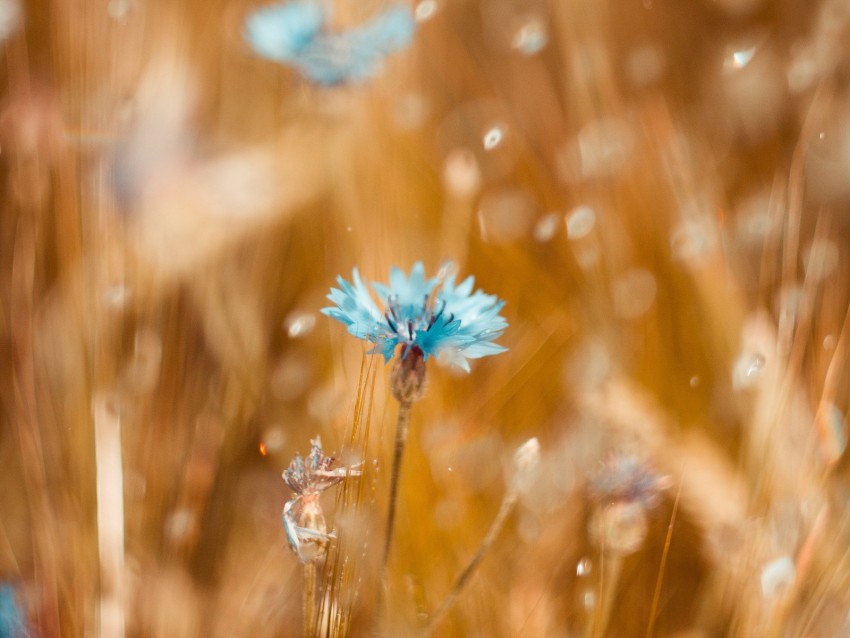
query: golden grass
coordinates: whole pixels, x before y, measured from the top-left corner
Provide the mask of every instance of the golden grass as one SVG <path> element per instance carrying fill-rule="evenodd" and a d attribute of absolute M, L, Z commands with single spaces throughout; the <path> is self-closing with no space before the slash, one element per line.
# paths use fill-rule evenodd
<path fill-rule="evenodd" d="M 279 473 L 318 434 L 344 466 L 364 460 L 363 473 L 324 497 L 325 516 L 339 536 L 318 572 L 317 632 L 328 636 L 368 636 L 375 626 L 396 404 L 388 391 L 389 369 L 319 311 L 336 276 L 357 267 L 369 281 L 422 259 L 430 273 L 450 259 L 481 288 L 506 300 L 505 354 L 476 361 L 469 376 L 429 363 L 426 395 L 413 405 L 388 576 L 386 636 L 422 633 L 480 544 L 508 491 L 512 453 L 525 439 L 539 437 L 543 458 L 515 508 L 434 636 L 839 636 L 850 628 L 850 524 L 844 451 L 850 395 L 848 237 L 848 12 L 840 0 L 807 3 L 566 0 L 557 3 L 471 0 L 440 1 L 409 49 L 391 57 L 375 80 L 352 87 L 312 87 L 290 70 L 251 56 L 240 26 L 254 2 L 26 1 L 24 23 L 4 40 L 0 124 L 0 344 L 0 580 L 14 583 L 35 636 L 293 636 L 302 634 L 302 570 L 283 533 L 279 511 L 290 496 Z M 611 450 L 626 450 L 671 480 L 660 504 L 648 510 L 640 549 L 618 556 L 596 543 L 588 525 L 601 507 L 586 488 Z M 525 55 L 510 46 L 522 27 L 543 25 L 549 41 L 539 53 Z M 356 23 L 382 3 L 337 4 L 340 25 Z M 495 126 L 504 137 L 488 151 L 482 137 Z"/>

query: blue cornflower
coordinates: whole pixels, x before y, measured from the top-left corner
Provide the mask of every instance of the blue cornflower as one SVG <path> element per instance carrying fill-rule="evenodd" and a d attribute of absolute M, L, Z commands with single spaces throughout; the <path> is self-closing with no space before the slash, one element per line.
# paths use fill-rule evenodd
<path fill-rule="evenodd" d="M 18 603 L 14 587 L 6 582 L 0 585 L 0 635 L 4 638 L 28 638 L 30 635 L 24 615 Z"/>
<path fill-rule="evenodd" d="M 372 286 L 383 302 L 383 311 L 375 302 L 355 267 L 353 271 L 353 284 L 338 276 L 339 289 L 333 288 L 327 298 L 336 305 L 322 309 L 322 313 L 346 325 L 350 334 L 376 344 L 369 354 L 380 353 L 389 362 L 400 345 L 402 360 L 412 354 L 425 360 L 432 355 L 469 372 L 468 360 L 501 353 L 507 349 L 494 343 L 509 324 L 499 313 L 505 303 L 497 297 L 478 290 L 473 292 L 474 278 L 470 276 L 456 286 L 453 275 L 441 282 L 438 278 L 426 279 L 423 263 L 417 261 L 408 276 L 398 267 L 391 268 L 389 285 L 376 283 Z"/>
<path fill-rule="evenodd" d="M 390 6 L 359 27 L 343 31 L 335 32 L 327 30 L 329 15 L 325 4 L 315 0 L 295 0 L 287 3 L 272 5 L 258 9 L 247 18 L 245 37 L 254 52 L 265 58 L 292 66 L 308 79 L 319 84 L 328 85 L 363 81 L 374 75 L 383 59 L 391 53 L 407 46 L 411 41 L 415 27 L 415 20 L 409 7 L 400 4 Z"/>
<path fill-rule="evenodd" d="M 602 503 L 618 502 L 635 502 L 646 508 L 654 507 L 660 501 L 662 492 L 669 487 L 669 478 L 656 473 L 649 464 L 637 456 L 624 452 L 616 452 L 608 455 L 589 483 L 589 493 L 592 498 Z"/>

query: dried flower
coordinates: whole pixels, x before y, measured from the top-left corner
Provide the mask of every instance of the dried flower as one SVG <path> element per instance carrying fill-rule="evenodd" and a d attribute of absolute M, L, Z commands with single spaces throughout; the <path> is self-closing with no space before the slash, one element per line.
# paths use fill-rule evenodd
<path fill-rule="evenodd" d="M 359 474 L 359 470 L 348 470 L 344 468 L 332 468 L 336 458 L 324 454 L 320 437 L 311 440 L 311 450 L 305 461 L 297 452 L 288 468 L 283 472 L 283 478 L 288 487 L 299 496 L 306 496 L 317 495 L 344 480 L 348 473 Z"/>
<path fill-rule="evenodd" d="M 372 287 L 384 302 L 383 312 L 373 300 L 357 269 L 353 269 L 353 284 L 338 276 L 339 289 L 332 289 L 327 298 L 336 305 L 321 310 L 325 314 L 345 324 L 353 336 L 376 344 L 369 354 L 381 353 L 388 362 L 395 354 L 397 346 L 401 346 L 401 358 L 405 359 L 412 354 L 426 360 L 431 354 L 450 364 L 470 371 L 468 360 L 503 352 L 507 349 L 492 342 L 507 328 L 507 322 L 499 313 L 505 302 L 480 290 L 473 292 L 474 280 L 472 275 L 456 286 L 453 274 L 442 282 L 437 278 L 425 279 L 423 263 L 417 261 L 408 277 L 399 267 L 391 269 L 389 285 L 375 283 Z"/>
<path fill-rule="evenodd" d="M 358 466 L 333 468 L 334 458 L 323 453 L 320 436 L 311 441 L 311 450 L 306 460 L 297 453 L 283 474 L 283 478 L 288 487 L 295 493 L 295 497 L 286 503 L 283 510 L 283 523 L 290 546 L 304 563 L 318 561 L 325 555 L 329 541 L 336 536 L 332 532 L 328 532 L 319 497 L 323 491 L 341 482 L 348 476 L 360 476 L 360 470 Z"/>
<path fill-rule="evenodd" d="M 530 487 L 534 480 L 536 472 L 540 464 L 541 448 L 539 441 L 535 436 L 520 446 L 515 452 L 513 458 L 513 474 L 511 479 L 513 488 L 524 491 Z"/>
<path fill-rule="evenodd" d="M 251 14 L 246 21 L 245 37 L 252 49 L 262 57 L 294 67 L 306 78 L 319 84 L 329 85 L 366 80 L 374 75 L 381 62 L 387 55 L 408 45 L 414 33 L 415 21 L 410 9 L 403 5 L 392 5 L 359 27 L 339 32 L 328 31 L 329 15 L 327 5 L 314 0 L 297 0 L 292 2 L 264 7 Z"/>

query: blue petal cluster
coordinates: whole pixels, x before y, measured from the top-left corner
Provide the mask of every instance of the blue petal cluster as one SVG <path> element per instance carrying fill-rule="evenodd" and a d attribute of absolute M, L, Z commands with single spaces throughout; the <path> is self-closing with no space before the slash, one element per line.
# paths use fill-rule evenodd
<path fill-rule="evenodd" d="M 603 503 L 618 501 L 635 502 L 646 508 L 654 507 L 661 499 L 661 492 L 668 488 L 669 479 L 656 473 L 648 463 L 636 456 L 622 452 L 609 454 L 589 483 L 588 487 L 591 498 Z"/>
<path fill-rule="evenodd" d="M 425 360 L 432 355 L 469 372 L 469 360 L 503 352 L 507 349 L 492 342 L 503 333 L 508 324 L 499 313 L 505 303 L 497 297 L 478 290 L 473 292 L 474 280 L 472 275 L 456 286 L 453 275 L 441 282 L 438 278 L 426 279 L 423 263 L 417 261 L 408 277 L 400 268 L 391 269 L 389 284 L 376 283 L 371 286 L 383 302 L 383 310 L 376 304 L 355 267 L 351 283 L 340 276 L 337 280 L 340 287 L 331 289 L 328 299 L 335 305 L 322 309 L 322 313 L 346 325 L 350 334 L 376 344 L 369 354 L 382 353 L 386 362 L 392 358 L 398 346 L 402 346 L 402 358 L 415 349 L 421 352 Z"/>
<path fill-rule="evenodd" d="M 7 638 L 29 638 L 30 635 L 24 615 L 16 597 L 15 589 L 12 585 L 5 583 L 0 583 L 0 636 Z"/>
<path fill-rule="evenodd" d="M 327 85 L 363 81 L 373 76 L 381 62 L 389 54 L 410 44 L 415 28 L 415 21 L 410 9 L 402 4 L 390 6 L 359 27 L 341 32 L 332 32 L 327 29 L 329 15 L 325 4 L 315 0 L 295 0 L 284 4 L 271 5 L 257 10 L 247 18 L 245 37 L 252 49 L 262 57 L 294 67 L 306 78 L 318 84 Z"/>

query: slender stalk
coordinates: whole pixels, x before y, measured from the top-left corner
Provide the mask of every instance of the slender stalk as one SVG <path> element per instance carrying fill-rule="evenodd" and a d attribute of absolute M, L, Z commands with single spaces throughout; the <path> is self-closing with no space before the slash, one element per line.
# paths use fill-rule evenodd
<path fill-rule="evenodd" d="M 585 635 L 591 638 L 604 636 L 610 620 L 613 603 L 617 590 L 622 569 L 624 555 L 616 551 L 608 553 L 604 538 L 600 541 L 599 568 L 599 582 L 598 586 L 599 598 L 596 604 L 592 620 L 587 625 Z"/>
<path fill-rule="evenodd" d="M 392 543 L 398 491 L 402 461 L 409 429 L 409 424 L 412 401 L 399 402 L 399 408 L 396 426 L 396 434 L 392 466 L 391 470 L 389 503 L 385 531 L 385 542 L 382 563 L 382 571 L 385 575 Z"/>
<path fill-rule="evenodd" d="M 599 582 L 598 586 L 599 598 L 595 603 L 593 615 L 587 625 L 585 634 L 587 638 L 596 638 L 598 629 L 602 622 L 602 608 L 605 589 L 607 585 L 607 581 L 605 577 L 605 573 L 607 566 L 605 562 L 605 546 L 603 537 L 600 543 L 599 572 Z"/>
<path fill-rule="evenodd" d="M 599 636 L 604 636 L 610 620 L 614 597 L 615 597 L 623 564 L 623 556 L 619 554 L 614 554 L 601 569 L 604 573 L 604 586 L 600 585 L 599 615 L 597 616 L 598 624 L 594 635 Z"/>
<path fill-rule="evenodd" d="M 456 579 L 446 597 L 432 616 L 427 627 L 423 632 L 425 636 L 431 635 L 443 620 L 484 557 L 488 552 L 504 526 L 505 521 L 517 502 L 519 491 L 512 485 L 503 499 L 499 510 L 487 533 L 470 561 Z"/>
<path fill-rule="evenodd" d="M 108 394 L 95 397 L 94 406 L 97 491 L 97 522 L 101 585 L 99 608 L 100 634 L 118 637 L 125 636 L 124 593 L 124 542 L 124 528 L 123 473 L 120 414 L 110 405 Z"/>
<path fill-rule="evenodd" d="M 384 600 L 383 595 L 383 589 L 386 585 L 387 569 L 392 544 L 402 460 L 408 435 L 412 401 L 399 401 L 399 407 L 396 426 L 396 433 L 393 460 L 391 469 L 389 502 L 385 530 L 385 541 L 381 567 L 381 592 L 379 596 L 379 612 L 382 608 Z"/>
<path fill-rule="evenodd" d="M 657 579 L 653 595 L 648 626 L 646 634 L 646 638 L 651 638 L 653 634 L 654 630 L 663 579 L 672 539 L 672 535 L 680 500 L 682 483 L 680 482 L 676 497 L 674 502 L 670 520 L 668 526 Z"/>
<path fill-rule="evenodd" d="M 313 638 L 316 634 L 316 580 L 317 570 L 316 565 L 312 560 L 304 564 L 303 614 L 304 638 Z"/>
<path fill-rule="evenodd" d="M 378 603 L 377 607 L 379 622 L 377 626 L 379 629 L 381 621 L 386 621 L 386 595 L 388 588 L 388 577 L 387 570 L 393 537 L 402 461 L 408 435 L 411 409 L 413 403 L 422 397 L 425 381 L 425 354 L 417 347 L 412 347 L 397 358 L 392 369 L 390 387 L 392 395 L 399 403 L 393 461 L 391 471 L 389 500 L 385 534 L 385 543 L 381 566 L 381 578 L 378 591 Z"/>
<path fill-rule="evenodd" d="M 499 510 L 488 531 L 472 558 L 457 578 L 447 596 L 432 616 L 428 625 L 423 632 L 426 636 L 431 634 L 437 627 L 456 601 L 465 586 L 485 556 L 489 551 L 504 526 L 506 520 L 516 504 L 523 485 L 527 485 L 531 473 L 538 464 L 540 457 L 540 445 L 538 439 L 535 437 L 528 440 L 515 451 L 513 462 L 513 474 Z"/>

